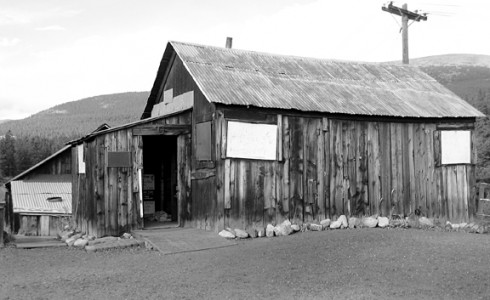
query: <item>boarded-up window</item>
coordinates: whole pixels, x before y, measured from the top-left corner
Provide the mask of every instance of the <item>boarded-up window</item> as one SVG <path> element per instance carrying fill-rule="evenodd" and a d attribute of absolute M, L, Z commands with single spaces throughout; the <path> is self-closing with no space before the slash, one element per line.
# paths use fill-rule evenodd
<path fill-rule="evenodd" d="M 196 144 L 196 159 L 201 161 L 212 160 L 212 149 L 211 126 L 211 122 L 204 122 L 196 124 L 195 136 Z"/>
<path fill-rule="evenodd" d="M 467 164 L 471 163 L 471 131 L 465 131 L 461 130 L 457 131 L 443 130 L 441 133 L 441 164 Z"/>
<path fill-rule="evenodd" d="M 108 167 L 131 167 L 131 152 L 108 152 Z"/>
<path fill-rule="evenodd" d="M 263 124 L 259 124 L 240 122 L 229 121 L 227 124 L 227 141 L 226 156 L 229 157 L 266 160 L 276 160 L 277 140 L 277 125 Z"/>
<path fill-rule="evenodd" d="M 78 168 L 78 173 L 81 174 L 85 174 L 85 169 L 86 169 L 85 165 L 84 156 L 84 148 L 83 144 L 77 146 Z"/>

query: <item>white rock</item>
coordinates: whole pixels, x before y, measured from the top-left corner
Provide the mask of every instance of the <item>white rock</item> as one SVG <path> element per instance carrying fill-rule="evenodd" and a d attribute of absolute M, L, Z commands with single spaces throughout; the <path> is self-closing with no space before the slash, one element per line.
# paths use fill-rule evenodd
<path fill-rule="evenodd" d="M 276 235 L 277 236 L 286 236 L 292 233 L 293 231 L 293 229 L 291 227 L 291 223 L 289 220 L 285 220 L 284 222 L 274 228 L 274 232 Z"/>
<path fill-rule="evenodd" d="M 348 223 L 347 219 L 345 215 L 342 215 L 336 220 L 341 222 L 341 226 L 342 228 L 346 228 L 348 227 Z"/>
<path fill-rule="evenodd" d="M 354 228 L 358 228 L 360 225 L 360 219 L 356 217 L 350 217 L 348 221 L 349 227 L 349 228 L 353 229 Z"/>
<path fill-rule="evenodd" d="M 378 222 L 377 218 L 373 217 L 366 217 L 362 219 L 362 224 L 367 227 L 369 228 L 373 228 L 377 226 Z"/>
<path fill-rule="evenodd" d="M 242 238 L 248 238 L 249 236 L 249 235 L 246 231 L 239 229 L 234 229 L 234 230 L 236 237 L 244 239 Z"/>
<path fill-rule="evenodd" d="M 65 240 L 65 243 L 69 246 L 73 246 L 74 242 L 80 238 L 81 238 L 82 234 L 76 234 L 72 236 Z"/>
<path fill-rule="evenodd" d="M 429 219 L 425 217 L 421 217 L 419 218 L 419 222 L 421 225 L 430 226 L 428 227 L 433 227 L 434 225 L 432 221 L 432 220 Z"/>
<path fill-rule="evenodd" d="M 467 226 L 471 227 L 475 224 L 472 223 L 468 224 L 464 222 L 462 223 L 460 223 L 460 228 L 463 228 Z"/>
<path fill-rule="evenodd" d="M 386 217 L 378 217 L 378 223 L 377 225 L 382 228 L 384 228 L 388 226 L 389 224 L 389 219 Z"/>
<path fill-rule="evenodd" d="M 341 227 L 342 226 L 342 222 L 339 220 L 335 221 L 330 224 L 330 229 L 337 229 Z"/>
<path fill-rule="evenodd" d="M 225 238 L 230 239 L 234 239 L 235 237 L 236 236 L 232 233 L 226 230 L 223 230 L 219 232 L 218 235 Z"/>
<path fill-rule="evenodd" d="M 129 239 L 131 236 L 131 234 L 129 233 L 124 233 L 122 236 L 123 239 Z"/>
<path fill-rule="evenodd" d="M 323 226 L 319 224 L 313 224 L 315 223 L 311 224 L 310 225 L 310 230 L 313 231 L 321 231 L 323 230 Z"/>
<path fill-rule="evenodd" d="M 64 231 L 60 233 L 60 237 L 62 241 L 66 241 L 66 240 L 71 237 L 76 233 L 73 231 Z"/>
<path fill-rule="evenodd" d="M 320 223 L 324 229 L 329 227 L 331 223 L 331 220 L 329 219 L 323 219 L 325 220 L 321 220 Z"/>
<path fill-rule="evenodd" d="M 300 230 L 300 226 L 296 224 L 292 224 L 291 227 L 291 229 L 295 232 L 301 231 Z"/>
<path fill-rule="evenodd" d="M 78 238 L 69 237 L 71 238 L 68 238 L 65 242 L 69 247 L 73 246 L 77 239 L 78 241 Z"/>
<path fill-rule="evenodd" d="M 259 237 L 265 237 L 265 230 L 261 229 L 262 230 L 258 230 L 257 235 Z"/>
<path fill-rule="evenodd" d="M 460 228 L 460 224 L 451 224 L 453 230 L 454 229 L 459 229 Z"/>
<path fill-rule="evenodd" d="M 266 228 L 266 236 L 269 237 L 273 237 L 274 235 L 274 228 L 276 227 L 272 226 L 274 225 L 268 224 Z"/>
<path fill-rule="evenodd" d="M 80 238 L 75 241 L 73 245 L 74 247 L 78 247 L 82 248 L 86 246 L 88 244 L 88 240 L 86 239 L 84 239 Z"/>

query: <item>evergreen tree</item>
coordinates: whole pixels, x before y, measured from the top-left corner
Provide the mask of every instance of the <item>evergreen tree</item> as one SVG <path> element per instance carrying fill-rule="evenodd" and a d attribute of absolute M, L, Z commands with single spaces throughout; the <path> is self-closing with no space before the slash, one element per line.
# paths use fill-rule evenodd
<path fill-rule="evenodd" d="M 15 176 L 17 171 L 16 167 L 15 154 L 15 138 L 9 129 L 0 141 L 0 163 L 2 176 L 8 178 Z"/>

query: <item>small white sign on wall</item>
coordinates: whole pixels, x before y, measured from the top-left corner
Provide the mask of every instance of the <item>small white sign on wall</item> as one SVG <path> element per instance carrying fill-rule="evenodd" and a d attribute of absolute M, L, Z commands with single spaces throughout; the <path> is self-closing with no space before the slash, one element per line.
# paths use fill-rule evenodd
<path fill-rule="evenodd" d="M 85 167 L 84 154 L 84 148 L 83 144 L 77 146 L 78 166 L 78 173 L 81 174 L 85 174 L 86 166 Z"/>
<path fill-rule="evenodd" d="M 248 123 L 242 122 L 228 121 L 227 136 L 227 142 L 226 157 L 266 160 L 276 160 L 277 142 L 277 125 Z"/>
<path fill-rule="evenodd" d="M 441 164 L 467 164 L 471 163 L 471 132 L 466 130 L 451 131 L 447 131 L 443 130 L 441 133 Z"/>

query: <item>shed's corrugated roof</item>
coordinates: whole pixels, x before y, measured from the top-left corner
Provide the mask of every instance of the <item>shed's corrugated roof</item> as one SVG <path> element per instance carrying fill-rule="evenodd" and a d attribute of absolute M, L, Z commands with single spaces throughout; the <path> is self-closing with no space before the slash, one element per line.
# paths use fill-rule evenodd
<path fill-rule="evenodd" d="M 209 102 L 230 105 L 239 105 L 269 108 L 290 109 L 313 112 L 323 112 L 356 115 L 426 118 L 459 118 L 484 116 L 480 112 L 416 67 L 368 63 L 338 61 L 278 55 L 176 42 L 170 42 L 163 57 L 167 56 L 170 45 L 174 49 Z M 160 68 L 168 68 L 168 60 L 163 59 Z"/>
<path fill-rule="evenodd" d="M 71 214 L 72 208 L 71 181 L 69 181 L 69 177 L 58 176 L 56 177 L 47 177 L 38 179 L 35 181 L 14 181 L 10 182 L 11 186 L 13 209 L 14 213 L 43 214 Z M 45 199 L 50 197 L 62 197 L 62 202 L 50 202 Z"/>

